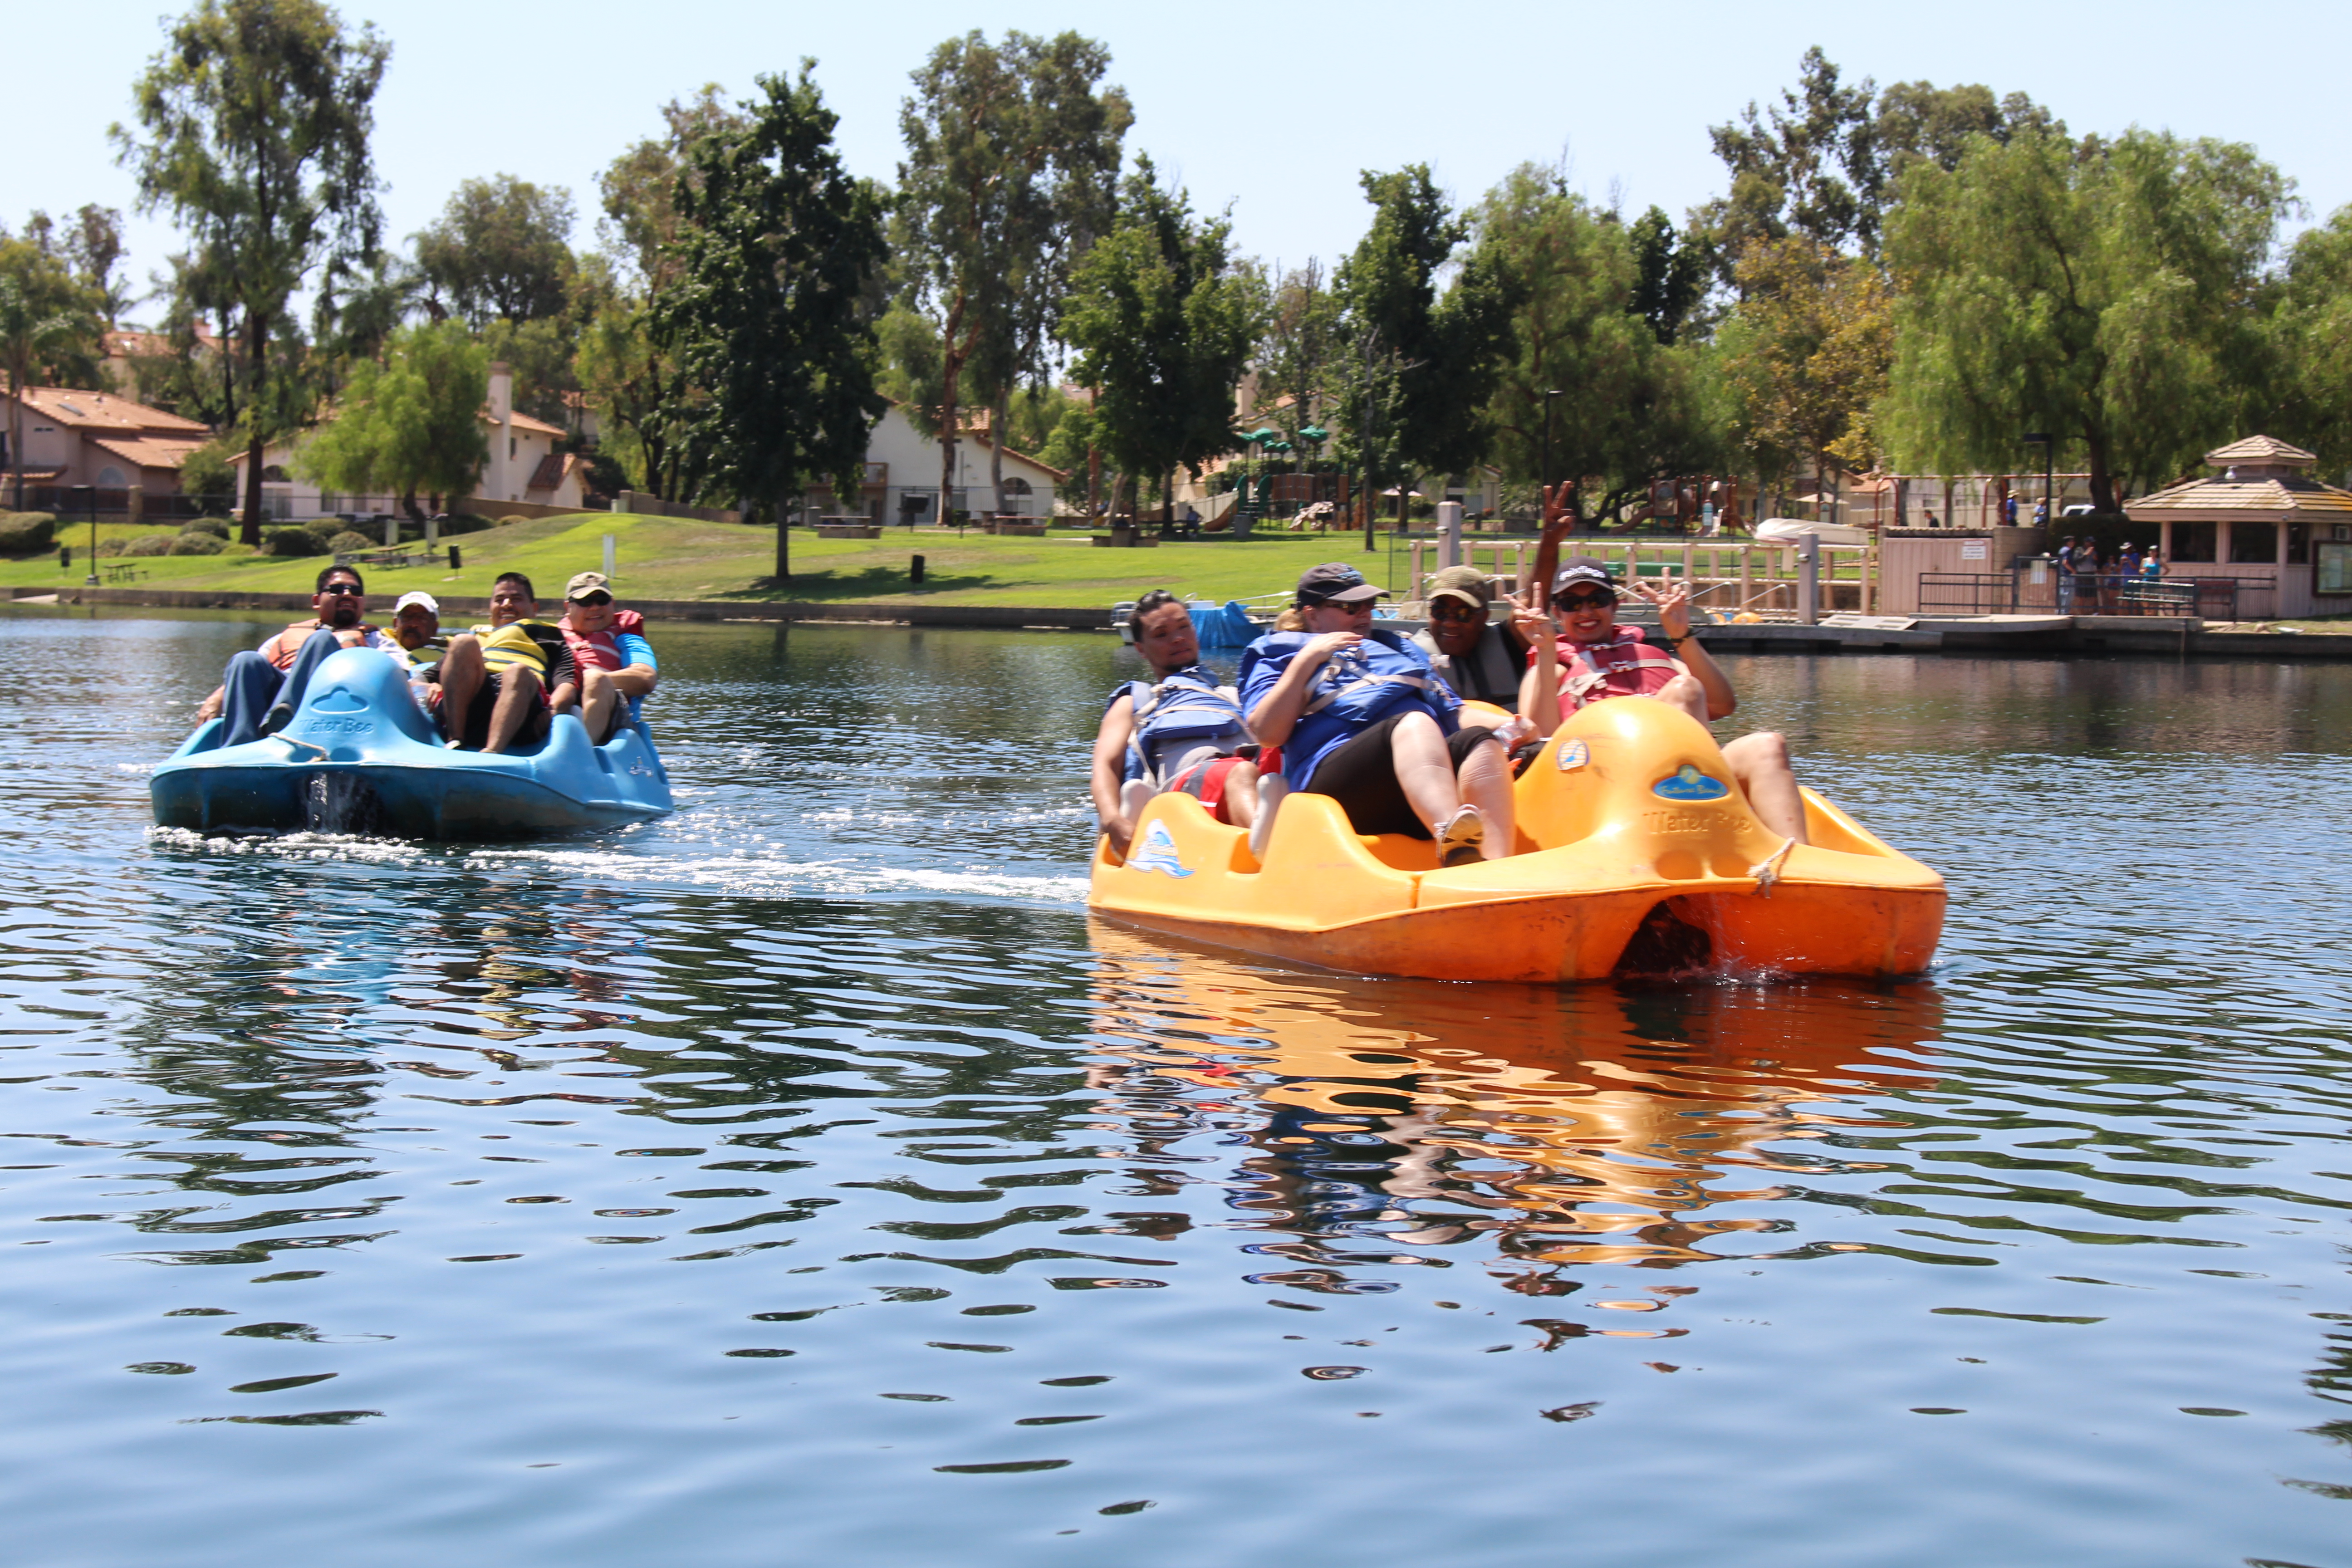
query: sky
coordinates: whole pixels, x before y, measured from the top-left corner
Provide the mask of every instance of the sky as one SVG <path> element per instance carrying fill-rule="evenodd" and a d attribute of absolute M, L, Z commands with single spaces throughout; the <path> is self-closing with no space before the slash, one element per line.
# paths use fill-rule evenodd
<path fill-rule="evenodd" d="M 596 174 L 626 146 L 660 130 L 659 106 L 714 81 L 733 94 L 811 56 L 852 172 L 893 180 L 907 77 L 938 42 L 969 30 L 1081 31 L 1104 42 L 1137 113 L 1128 145 L 1181 180 L 1201 209 L 1231 208 L 1238 250 L 1286 267 L 1344 257 L 1367 223 L 1358 174 L 1424 161 L 1460 203 L 1473 201 L 1520 162 L 1566 163 L 1571 186 L 1635 214 L 1654 203 L 1676 216 L 1725 188 L 1706 131 L 1795 83 L 1801 54 L 1819 43 L 1850 79 L 1961 81 L 2029 93 L 2081 133 L 2140 126 L 2249 142 L 2296 183 L 2311 222 L 2352 201 L 2352 140 L 2331 78 L 2352 49 L 2352 5 L 2023 3 L 1599 5 L 1491 0 L 1465 8 L 1372 0 L 1339 5 L 1228 7 L 719 0 L 580 0 L 534 6 L 425 0 L 341 0 L 347 24 L 371 23 L 394 45 L 374 138 L 389 237 L 402 240 L 432 221 L 461 179 L 501 174 L 572 190 L 583 216 L 574 245 L 593 244 Z M 158 0 L 16 6 L 6 27 L 10 58 L 45 67 L 9 71 L 10 156 L 0 162 L 0 222 L 16 228 L 33 207 L 62 216 L 92 201 L 125 211 L 134 280 L 161 269 L 176 239 L 165 216 L 141 217 L 107 131 L 131 115 L 131 85 L 164 37 Z"/>

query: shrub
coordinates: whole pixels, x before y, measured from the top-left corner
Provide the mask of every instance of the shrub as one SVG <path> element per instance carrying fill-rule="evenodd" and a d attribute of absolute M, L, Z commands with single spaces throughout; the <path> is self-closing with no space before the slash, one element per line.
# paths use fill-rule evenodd
<path fill-rule="evenodd" d="M 150 533 L 136 538 L 129 542 L 122 552 L 124 555 L 133 557 L 149 557 L 167 555 L 171 552 L 173 538 L 161 533 Z"/>
<path fill-rule="evenodd" d="M 228 522 L 223 519 L 212 517 L 203 517 L 183 524 L 183 534 L 196 533 L 205 534 L 225 541 L 230 538 L 232 531 Z"/>
<path fill-rule="evenodd" d="M 96 554 L 101 557 L 117 557 L 125 554 L 125 542 L 120 538 L 108 538 L 100 541 L 96 549 Z"/>
<path fill-rule="evenodd" d="M 52 514 L 42 512 L 0 513 L 0 554 L 31 553 L 47 551 L 55 543 L 55 519 Z"/>
<path fill-rule="evenodd" d="M 208 556 L 220 554 L 227 547 L 225 540 L 208 532 L 190 531 L 183 532 L 170 542 L 168 553 L 174 556 Z"/>
<path fill-rule="evenodd" d="M 367 536 L 352 531 L 343 531 L 336 533 L 326 542 L 326 552 L 337 554 L 357 552 L 377 548 L 377 542 Z"/>
<path fill-rule="evenodd" d="M 440 536 L 444 538 L 486 531 L 495 525 L 488 519 L 473 513 L 457 513 L 448 515 L 441 521 L 438 531 Z"/>
<path fill-rule="evenodd" d="M 280 557 L 302 557 L 325 553 L 322 542 L 308 529 L 297 526 L 281 526 L 268 531 L 263 534 L 262 553 Z"/>
<path fill-rule="evenodd" d="M 532 520 L 519 514 L 513 514 L 499 520 L 499 526 L 509 526 L 529 522 Z"/>

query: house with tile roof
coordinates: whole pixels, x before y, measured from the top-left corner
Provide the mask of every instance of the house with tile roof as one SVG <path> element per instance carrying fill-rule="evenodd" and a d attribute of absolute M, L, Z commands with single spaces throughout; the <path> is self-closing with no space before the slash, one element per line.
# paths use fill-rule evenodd
<path fill-rule="evenodd" d="M 877 523 L 934 522 L 939 516 L 938 499 L 941 458 L 939 441 L 916 427 L 902 406 L 893 404 L 877 422 L 869 437 L 857 510 Z M 992 488 L 992 437 L 985 411 L 977 411 L 957 441 L 950 510 L 1045 519 L 1053 516 L 1055 489 L 1069 475 L 1007 445 L 1003 449 L 1002 492 Z M 822 506 L 826 498 L 811 497 Z"/>
<path fill-rule="evenodd" d="M 92 486 L 100 512 L 138 514 L 178 493 L 179 470 L 188 455 L 213 438 L 210 429 L 199 422 L 131 401 L 115 393 L 31 385 L 21 392 L 0 391 L 0 432 L 12 426 L 10 404 L 20 405 L 24 451 L 8 456 L 5 501 L 13 506 L 20 456 L 28 509 L 51 510 L 73 486 Z"/>
<path fill-rule="evenodd" d="M 2210 451 L 2204 459 L 2220 476 L 2189 479 L 2125 505 L 2134 521 L 2157 523 L 2168 577 L 2235 579 L 2241 617 L 2282 618 L 2352 612 L 2352 492 L 2315 480 L 2315 455 L 2270 437 L 2257 435 Z"/>
<path fill-rule="evenodd" d="M 513 405 L 511 367 L 504 362 L 493 362 L 488 368 L 488 399 L 479 416 L 486 428 L 488 454 L 482 472 L 467 498 L 447 498 L 450 507 L 497 516 L 501 504 L 518 504 L 583 510 L 588 462 L 583 456 L 556 449 L 567 434 L 562 427 L 517 411 Z M 305 519 L 350 512 L 383 513 L 397 510 L 398 497 L 356 497 L 321 491 L 317 483 L 298 477 L 292 458 L 304 437 L 270 444 L 264 454 L 264 510 L 272 520 Z M 244 453 L 231 459 L 239 475 L 237 495 L 243 496 Z"/>

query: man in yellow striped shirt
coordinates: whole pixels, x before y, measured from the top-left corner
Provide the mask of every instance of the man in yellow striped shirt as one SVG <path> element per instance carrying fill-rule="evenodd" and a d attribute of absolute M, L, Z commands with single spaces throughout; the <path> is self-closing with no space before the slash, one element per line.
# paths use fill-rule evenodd
<path fill-rule="evenodd" d="M 559 626 L 539 619 L 535 593 L 528 577 L 519 573 L 502 574 L 492 586 L 489 623 L 452 637 L 440 665 L 440 722 L 449 743 L 496 754 L 516 745 L 530 746 L 545 736 L 551 716 L 577 706 L 580 691 L 575 662 Z"/>

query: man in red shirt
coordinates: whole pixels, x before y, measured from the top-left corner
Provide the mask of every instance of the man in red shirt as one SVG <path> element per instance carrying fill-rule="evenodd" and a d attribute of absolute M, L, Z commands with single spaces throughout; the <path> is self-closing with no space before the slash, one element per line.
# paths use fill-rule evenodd
<path fill-rule="evenodd" d="M 345 647 L 397 648 L 379 628 L 364 624 L 364 584 L 360 574 L 349 566 L 330 566 L 319 574 L 312 600 L 313 618 L 290 625 L 267 640 L 257 651 L 236 654 L 228 662 L 222 685 L 201 704 L 196 717 L 200 725 L 217 715 L 225 719 L 222 746 L 243 744 L 281 730 L 299 706 L 313 670 L 322 658 Z"/>

